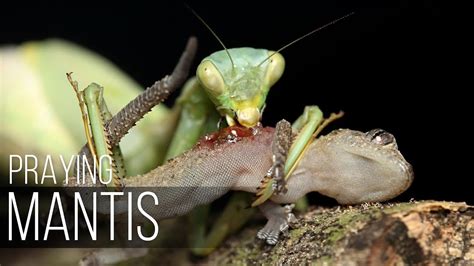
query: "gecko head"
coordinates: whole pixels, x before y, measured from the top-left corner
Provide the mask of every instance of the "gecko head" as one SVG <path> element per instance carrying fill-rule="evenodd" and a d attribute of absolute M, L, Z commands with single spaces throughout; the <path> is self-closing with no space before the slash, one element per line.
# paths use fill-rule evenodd
<path fill-rule="evenodd" d="M 318 139 L 312 145 L 309 151 L 311 156 L 305 156 L 301 163 L 315 172 L 317 186 L 316 190 L 322 194 L 335 198 L 339 203 L 352 204 L 388 200 L 397 196 L 406 190 L 411 185 L 414 175 L 412 167 L 404 158 L 399 150 L 394 136 L 386 131 L 379 129 L 370 130 L 366 133 L 347 129 L 340 129 Z"/>

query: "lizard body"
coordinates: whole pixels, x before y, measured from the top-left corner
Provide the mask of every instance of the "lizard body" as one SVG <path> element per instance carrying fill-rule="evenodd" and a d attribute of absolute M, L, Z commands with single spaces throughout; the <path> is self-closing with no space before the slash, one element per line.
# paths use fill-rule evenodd
<path fill-rule="evenodd" d="M 288 181 L 286 193 L 273 195 L 270 200 L 260 207 L 272 226 L 268 229 L 276 238 L 263 237 L 270 243 L 276 242 L 280 229 L 287 225 L 286 213 L 279 204 L 293 203 L 308 193 L 314 191 L 333 198 L 342 204 L 356 204 L 367 202 L 390 200 L 407 189 L 413 180 L 412 166 L 406 161 L 398 150 L 394 137 L 390 133 L 380 130 L 373 130 L 366 133 L 347 129 L 339 129 L 317 139 L 311 144 Z M 159 205 L 155 206 L 151 201 L 143 203 L 144 209 L 156 219 L 161 220 L 186 214 L 199 205 L 210 203 L 231 190 L 236 190 L 255 193 L 264 175 L 272 165 L 272 151 L 271 146 L 274 133 L 274 128 L 246 129 L 231 127 L 220 137 L 206 136 L 192 149 L 143 175 L 126 178 L 124 192 L 145 187 L 155 191 L 159 199 Z M 280 213 L 276 219 L 274 213 Z M 278 222 L 272 221 L 279 218 Z"/>

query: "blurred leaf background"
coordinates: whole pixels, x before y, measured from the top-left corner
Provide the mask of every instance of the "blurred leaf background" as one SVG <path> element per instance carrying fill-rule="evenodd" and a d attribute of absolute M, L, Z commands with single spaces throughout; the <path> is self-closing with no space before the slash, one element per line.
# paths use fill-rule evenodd
<path fill-rule="evenodd" d="M 73 78 L 78 81 L 81 89 L 92 82 L 96 82 L 104 87 L 104 96 L 112 113 L 117 112 L 142 91 L 142 87 L 105 58 L 89 50 L 67 41 L 56 39 L 44 40 L 46 41 L 29 42 L 16 46 L 5 46 L 0 48 L 0 142 L 2 147 L 0 151 L 0 166 L 3 173 L 8 171 L 10 154 L 23 155 L 30 154 L 36 155 L 39 160 L 37 173 L 42 173 L 45 156 L 51 154 L 56 177 L 60 178 L 64 175 L 59 158 L 61 154 L 68 163 L 72 155 L 76 154 L 85 143 L 84 131 L 77 99 L 72 88 L 66 78 L 66 72 L 74 72 Z M 147 171 L 161 161 L 174 125 L 174 112 L 161 105 L 154 108 L 121 142 L 129 176 Z"/>

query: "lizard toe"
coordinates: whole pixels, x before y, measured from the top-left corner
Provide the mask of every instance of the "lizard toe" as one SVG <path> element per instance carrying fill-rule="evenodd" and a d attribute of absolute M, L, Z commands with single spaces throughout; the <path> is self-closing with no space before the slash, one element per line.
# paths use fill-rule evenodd
<path fill-rule="evenodd" d="M 289 224 L 286 222 L 280 225 L 280 231 L 284 233 L 285 233 L 287 232 L 289 228 Z"/>
<path fill-rule="evenodd" d="M 268 232 L 264 229 L 266 228 L 262 228 L 262 229 L 258 231 L 257 236 L 260 239 L 265 240 L 268 236 Z"/>
<path fill-rule="evenodd" d="M 268 221 L 264 228 L 263 228 L 257 233 L 257 237 L 260 239 L 265 240 L 266 243 L 270 245 L 275 245 L 278 241 L 280 232 L 285 232 L 288 230 L 289 226 L 285 219 L 279 218 L 275 218 L 268 220 Z"/>
<path fill-rule="evenodd" d="M 266 239 L 266 243 L 270 245 L 276 245 L 278 241 L 278 235 L 271 235 Z"/>

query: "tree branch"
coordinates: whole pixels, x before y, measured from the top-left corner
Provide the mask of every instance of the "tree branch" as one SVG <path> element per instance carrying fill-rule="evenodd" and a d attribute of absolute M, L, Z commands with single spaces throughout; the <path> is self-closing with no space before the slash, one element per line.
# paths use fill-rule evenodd
<path fill-rule="evenodd" d="M 417 265 L 431 264 L 436 265 L 458 264 L 465 265 L 474 264 L 474 207 L 461 203 L 429 201 L 394 204 L 366 204 L 352 207 L 318 208 L 303 215 L 294 229 L 289 231 L 289 235 L 274 247 L 269 247 L 254 237 L 258 228 L 247 229 L 229 240 L 202 263 L 214 265 L 229 264 L 263 264 L 278 265 L 282 264 L 297 265 L 301 264 L 358 265 L 396 265 L 400 264 Z"/>

